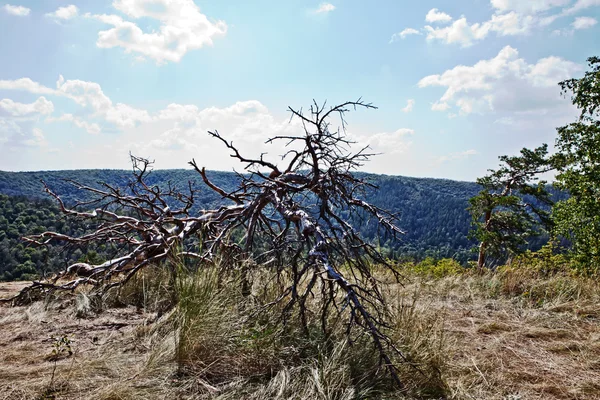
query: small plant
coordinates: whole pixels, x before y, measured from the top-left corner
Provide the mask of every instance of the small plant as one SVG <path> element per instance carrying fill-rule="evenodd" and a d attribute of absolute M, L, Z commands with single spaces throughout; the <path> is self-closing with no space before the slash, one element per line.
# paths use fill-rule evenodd
<path fill-rule="evenodd" d="M 70 338 L 65 334 L 61 335 L 63 336 L 57 337 L 53 336 L 51 337 L 53 349 L 51 355 L 51 360 L 56 361 L 65 358 L 72 355 L 73 351 L 71 346 L 72 342 Z"/>
<path fill-rule="evenodd" d="M 45 358 L 49 361 L 53 361 L 54 365 L 53 366 L 51 378 L 48 386 L 40 398 L 43 399 L 56 399 L 54 393 L 58 392 L 60 389 L 55 382 L 55 378 L 58 361 L 62 359 L 67 358 L 73 355 L 72 344 L 72 340 L 65 334 L 58 337 L 52 336 L 50 338 L 52 342 L 52 352 Z"/>

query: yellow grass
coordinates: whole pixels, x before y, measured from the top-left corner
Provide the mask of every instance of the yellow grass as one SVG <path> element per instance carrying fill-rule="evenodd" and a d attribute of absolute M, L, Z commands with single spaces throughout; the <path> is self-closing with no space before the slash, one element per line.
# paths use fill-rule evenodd
<path fill-rule="evenodd" d="M 555 275 L 543 277 L 512 270 L 482 275 L 467 273 L 431 276 L 406 270 L 403 284 L 385 283 L 385 292 L 394 318 L 391 336 L 417 367 L 401 366 L 400 374 L 410 388 L 406 394 L 391 390 L 380 373 L 372 370 L 373 352 L 366 341 L 352 347 L 339 336 L 333 344 L 317 336 L 304 340 L 295 329 L 285 332 L 274 329 L 275 313 L 262 316 L 258 325 L 247 322 L 251 307 L 241 307 L 234 294 L 230 299 L 218 287 L 206 288 L 206 282 L 198 282 L 205 296 L 186 326 L 182 323 L 180 310 L 167 311 L 160 301 L 150 301 L 138 292 L 142 286 L 123 292 L 136 301 L 121 300 L 122 306 L 99 308 L 80 294 L 48 303 L 38 302 L 25 307 L 0 307 L 0 399 L 344 399 L 367 398 L 406 399 L 429 398 L 510 400 L 551 399 L 600 399 L 600 285 L 594 280 Z M 72 341 L 73 354 L 52 362 L 53 337 L 67 335 Z M 19 285 L 4 283 L 0 290 L 2 294 L 17 290 Z"/>

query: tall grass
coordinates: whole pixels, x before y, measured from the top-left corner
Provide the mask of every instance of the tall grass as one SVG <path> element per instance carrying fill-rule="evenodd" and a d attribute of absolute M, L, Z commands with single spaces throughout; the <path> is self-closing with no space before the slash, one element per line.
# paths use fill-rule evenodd
<path fill-rule="evenodd" d="M 119 290 L 112 291 L 103 298 L 105 308 L 122 307 L 103 311 L 92 294 L 78 293 L 76 297 L 67 297 L 72 313 L 57 298 L 46 304 L 36 303 L 24 310 L 7 310 L 0 324 L 21 332 L 4 332 L 2 361 L 21 367 L 0 370 L 0 398 L 35 398 L 46 389 L 53 367 L 39 357 L 39 337 L 45 337 L 50 321 L 62 332 L 80 325 L 89 327 L 74 334 L 74 358 L 58 362 L 56 380 L 65 383 L 57 397 L 101 399 L 343 399 L 535 399 L 600 398 L 599 346 L 600 284 L 596 280 L 572 274 L 569 269 L 531 262 L 516 263 L 485 274 L 457 267 L 453 262 L 426 262 L 417 267 L 413 263 L 398 267 L 404 278 L 401 285 L 373 266 L 386 300 L 389 325 L 386 332 L 405 358 L 395 358 L 399 376 L 407 388 L 403 392 L 393 385 L 368 335 L 356 328 L 348 337 L 345 315 L 330 314 L 327 334 L 321 328 L 318 293 L 307 302 L 306 330 L 297 313 L 283 315 L 284 303 L 264 307 L 278 297 L 280 284 L 268 268 L 257 269 L 249 276 L 251 293 L 246 296 L 240 273 L 214 264 L 187 270 L 178 264 L 176 276 L 163 269 L 148 269 Z M 106 330 L 117 314 L 127 326 L 115 331 Z M 72 317 L 85 318 L 73 325 Z"/>
<path fill-rule="evenodd" d="M 417 309 L 417 301 L 397 298 L 398 302 L 389 309 L 394 321 L 388 332 L 407 360 L 396 359 L 401 379 L 406 383 L 406 390 L 401 392 L 393 384 L 368 336 L 359 330 L 349 337 L 346 332 L 346 321 L 336 315 L 331 316 L 327 335 L 322 331 L 320 317 L 315 310 L 307 315 L 308 331 L 294 315 L 282 322 L 283 303 L 266 308 L 261 306 L 274 300 L 277 292 L 266 287 L 268 271 L 259 271 L 260 282 L 250 296 L 243 296 L 240 279 L 235 276 L 224 276 L 217 266 L 213 266 L 177 276 L 178 305 L 174 314 L 177 339 L 176 360 L 180 377 L 194 377 L 204 382 L 205 395 L 211 398 L 286 399 L 347 399 L 380 398 L 443 398 L 446 389 L 442 379 L 444 343 L 439 316 Z"/>

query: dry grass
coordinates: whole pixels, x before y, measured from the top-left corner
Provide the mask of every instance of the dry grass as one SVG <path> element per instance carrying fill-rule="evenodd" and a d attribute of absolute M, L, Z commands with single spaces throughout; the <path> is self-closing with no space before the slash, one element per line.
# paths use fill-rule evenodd
<path fill-rule="evenodd" d="M 253 315 L 254 308 L 209 274 L 201 279 L 186 281 L 185 287 L 179 287 L 181 307 L 168 313 L 163 285 L 144 278 L 120 294 L 119 301 L 104 299 L 112 307 L 98 308 L 97 300 L 80 295 L 46 304 L 39 302 L 26 307 L 0 308 L 0 399 L 251 399 L 501 399 L 505 400 L 556 399 L 600 399 L 600 284 L 592 280 L 556 275 L 542 278 L 519 270 L 507 270 L 482 276 L 467 273 L 445 276 L 407 273 L 403 286 L 389 282 L 385 291 L 395 323 L 389 333 L 411 363 L 400 364 L 400 373 L 409 390 L 403 393 L 390 389 L 389 382 L 377 367 L 377 357 L 367 340 L 360 339 L 352 345 L 336 332 L 326 339 L 316 328 L 306 338 L 294 324 L 283 330 L 277 323 L 277 310 Z M 51 336 L 71 337 L 74 354 L 53 362 L 47 357 L 53 349 Z M 19 286 L 8 284 L 0 287 L 0 291 L 15 291 Z"/>
<path fill-rule="evenodd" d="M 600 309 L 600 284 L 591 280 L 555 276 L 546 278 L 524 276 L 518 270 L 480 276 L 467 274 L 447 277 L 433 281 L 418 280 L 404 289 L 412 291 L 411 286 L 417 286 L 422 296 L 429 300 L 429 308 L 445 315 L 445 331 L 449 353 L 447 365 L 443 378 L 450 389 L 450 397 L 460 399 L 600 399 L 600 371 L 597 367 L 600 356 L 600 321 L 597 316 Z"/>

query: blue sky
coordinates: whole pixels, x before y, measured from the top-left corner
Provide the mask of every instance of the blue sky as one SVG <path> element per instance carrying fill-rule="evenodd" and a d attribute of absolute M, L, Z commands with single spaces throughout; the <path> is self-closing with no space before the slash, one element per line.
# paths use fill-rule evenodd
<path fill-rule="evenodd" d="M 262 143 L 271 135 L 294 132 L 301 127 L 289 121 L 288 107 L 308 107 L 313 99 L 335 103 L 362 98 L 375 104 L 378 110 L 360 110 L 348 116 L 348 134 L 361 145 L 369 144 L 378 154 L 363 170 L 380 173 L 473 180 L 497 165 L 497 157 L 554 140 L 556 127 L 573 120 L 577 112 L 560 94 L 557 81 L 584 74 L 587 56 L 600 55 L 600 0 L 495 0 L 377 1 L 339 0 L 328 2 L 301 0 L 271 1 L 131 0 L 97 1 L 39 1 L 13 0 L 0 3 L 0 170 L 40 170 L 90 168 L 128 168 L 128 152 L 156 160 L 155 168 L 185 168 L 192 157 L 209 169 L 230 170 L 238 166 L 205 131 L 216 129 L 250 155 L 266 152 L 275 159 L 284 149 Z"/>

